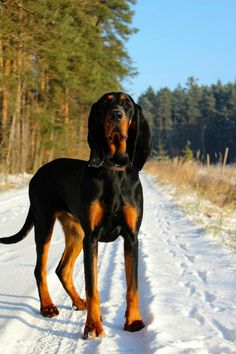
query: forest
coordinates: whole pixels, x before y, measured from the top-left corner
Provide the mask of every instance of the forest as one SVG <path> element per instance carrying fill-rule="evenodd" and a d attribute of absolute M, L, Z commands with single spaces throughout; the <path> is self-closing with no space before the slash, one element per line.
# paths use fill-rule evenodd
<path fill-rule="evenodd" d="M 185 87 L 179 85 L 173 90 L 166 88 L 162 88 L 156 92 L 152 87 L 149 87 L 144 94 L 139 97 L 139 103 L 143 108 L 144 112 L 150 123 L 152 128 L 153 146 L 153 155 L 160 159 L 179 156 L 183 156 L 188 152 L 192 153 L 193 157 L 200 159 L 202 162 L 206 162 L 207 157 L 212 164 L 223 160 L 226 149 L 228 148 L 228 163 L 233 163 L 236 159 L 236 83 L 230 83 L 224 84 L 220 81 L 209 86 L 199 85 L 198 80 L 193 77 L 189 77 Z"/>
<path fill-rule="evenodd" d="M 91 104 L 105 92 L 122 89 L 121 82 L 137 73 L 125 45 L 127 41 L 137 30 L 132 25 L 134 0 L 39 0 L 0 0 L 0 171 L 6 175 L 10 173 L 33 172 L 44 163 L 60 156 L 87 158 L 88 150 L 86 141 L 87 127 L 87 119 Z M 195 78 L 190 76 L 185 87 L 178 86 L 174 91 L 164 87 L 156 92 L 151 86 L 138 99 L 151 126 L 153 141 L 153 155 L 162 158 L 181 156 L 188 150 L 203 161 L 209 156 L 211 162 L 220 161 L 227 146 L 229 149 L 228 162 L 233 162 L 236 158 L 236 83 L 223 84 L 219 81 L 211 86 L 201 86 Z"/>
<path fill-rule="evenodd" d="M 133 12 L 131 8 L 136 0 L 100 0 L 96 1 L 84 0 L 5 0 L 0 2 L 0 158 L 0 172 L 8 173 L 33 172 L 41 165 L 59 156 L 82 157 L 86 156 L 86 139 L 87 117 L 91 104 L 105 92 L 120 89 L 120 82 L 125 78 L 134 74 L 134 70 L 125 47 L 125 41 L 137 30 L 131 27 Z"/>

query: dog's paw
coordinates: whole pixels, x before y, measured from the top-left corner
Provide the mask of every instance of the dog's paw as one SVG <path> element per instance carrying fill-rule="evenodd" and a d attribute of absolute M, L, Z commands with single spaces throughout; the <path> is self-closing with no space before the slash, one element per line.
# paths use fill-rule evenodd
<path fill-rule="evenodd" d="M 41 306 L 40 312 L 42 315 L 42 316 L 51 318 L 56 316 L 60 313 L 59 312 L 56 306 L 52 305 L 48 305 L 50 306 L 42 307 Z"/>
<path fill-rule="evenodd" d="M 103 329 L 102 322 L 100 321 L 98 321 L 90 324 L 86 324 L 84 331 L 84 339 L 88 340 L 90 339 L 101 338 L 105 336 L 105 333 Z"/>
<path fill-rule="evenodd" d="M 72 308 L 76 311 L 85 311 L 87 309 L 86 302 L 87 301 L 85 301 L 81 299 L 81 300 L 77 302 L 72 304 Z"/>
<path fill-rule="evenodd" d="M 131 324 L 125 323 L 124 328 L 124 330 L 132 332 L 138 331 L 145 327 L 145 325 L 142 320 L 136 320 L 130 323 Z"/>

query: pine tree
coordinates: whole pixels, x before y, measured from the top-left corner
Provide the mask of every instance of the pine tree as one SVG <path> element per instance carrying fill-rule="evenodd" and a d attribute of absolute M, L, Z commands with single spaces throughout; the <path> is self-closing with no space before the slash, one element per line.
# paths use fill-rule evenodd
<path fill-rule="evenodd" d="M 149 119 L 153 121 L 153 125 L 152 130 L 154 146 L 154 152 L 157 156 L 162 154 L 163 149 L 170 157 L 186 155 L 192 157 L 199 150 L 201 154 L 201 159 L 206 161 L 207 154 L 212 162 L 217 162 L 218 157 L 224 155 L 226 147 L 229 147 L 228 161 L 232 163 L 236 158 L 236 83 L 230 83 L 223 85 L 220 81 L 210 86 L 199 86 L 195 78 L 189 78 L 187 86 L 183 88 L 179 85 L 175 90 L 161 89 L 155 93 L 154 89 L 149 88 L 141 97 L 139 102 L 145 105 L 145 115 L 147 111 Z"/>
<path fill-rule="evenodd" d="M 157 132 L 157 143 L 158 147 L 163 145 L 165 150 L 166 150 L 169 154 L 172 149 L 172 141 L 171 139 L 172 135 L 171 133 L 173 124 L 172 117 L 172 98 L 170 90 L 166 88 L 164 88 L 159 91 L 157 95 L 156 104 L 157 104 L 156 109 L 156 116 L 155 121 Z"/>
<path fill-rule="evenodd" d="M 211 146 L 209 145 L 215 145 L 213 140 L 208 138 L 211 127 L 215 117 L 215 100 L 210 88 L 208 87 L 203 87 L 203 91 L 202 98 L 200 102 L 201 115 L 200 120 L 200 151 L 203 159 L 206 158 L 206 154 L 211 150 Z"/>
<path fill-rule="evenodd" d="M 0 14 L 0 87 L 1 123 L 0 128 L 1 160 L 7 171 L 15 171 L 33 170 L 42 164 L 60 155 L 78 156 L 78 147 L 83 146 L 85 141 L 87 116 L 90 105 L 102 94 L 106 91 L 121 89 L 121 82 L 126 76 L 133 75 L 134 71 L 129 57 L 125 48 L 125 40 L 136 31 L 131 26 L 133 12 L 130 6 L 136 2 L 132 0 L 125 0 L 107 1 L 101 0 L 94 2 L 87 0 L 53 0 L 49 1 L 17 0 L 7 0 L 1 3 Z"/>
<path fill-rule="evenodd" d="M 191 149 L 191 143 L 188 139 L 186 143 L 186 144 L 183 150 L 183 157 L 185 161 L 189 161 L 193 159 L 193 153 Z"/>

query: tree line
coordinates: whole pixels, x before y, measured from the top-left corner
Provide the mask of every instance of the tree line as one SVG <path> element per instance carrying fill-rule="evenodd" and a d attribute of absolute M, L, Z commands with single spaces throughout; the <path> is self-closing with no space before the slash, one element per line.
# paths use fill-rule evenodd
<path fill-rule="evenodd" d="M 114 90 L 120 90 L 122 79 L 135 73 L 124 43 L 136 30 L 131 27 L 133 12 L 131 7 L 137 0 L 99 0 L 95 1 L 85 0 L 1 0 L 0 5 L 0 111 L 1 115 L 0 126 L 0 171 L 17 173 L 27 171 L 33 171 L 41 165 L 54 158 L 63 155 L 75 157 L 85 153 L 85 148 L 87 117 L 90 105 L 104 92 Z"/>
<path fill-rule="evenodd" d="M 153 154 L 159 158 L 183 156 L 185 152 L 191 150 L 194 156 L 204 161 L 208 158 L 214 163 L 222 159 L 227 147 L 229 147 L 228 162 L 232 162 L 236 160 L 236 83 L 231 83 L 223 84 L 220 80 L 216 84 L 208 85 L 199 85 L 197 78 L 189 77 L 185 87 L 179 85 L 173 90 L 164 87 L 156 92 L 151 86 L 139 98 L 139 104 L 143 107 L 144 112 L 152 127 L 153 149 Z"/>

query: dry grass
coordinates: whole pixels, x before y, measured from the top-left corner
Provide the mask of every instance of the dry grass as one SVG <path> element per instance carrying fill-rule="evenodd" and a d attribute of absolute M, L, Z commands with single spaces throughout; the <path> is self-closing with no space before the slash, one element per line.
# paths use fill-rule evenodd
<path fill-rule="evenodd" d="M 222 165 L 204 167 L 196 161 L 186 161 L 176 158 L 172 160 L 162 161 L 151 160 L 147 163 L 146 170 L 157 177 L 160 182 L 171 184 L 184 191 L 194 191 L 215 204 L 220 207 L 227 207 L 236 209 L 236 167 L 226 168 L 228 167 L 223 168 Z"/>
<path fill-rule="evenodd" d="M 146 171 L 155 177 L 158 183 L 162 183 L 163 192 L 167 192 L 175 201 L 178 206 L 185 211 L 189 218 L 205 229 L 210 231 L 213 236 L 218 238 L 228 247 L 236 250 L 236 166 L 230 168 L 220 165 L 212 167 L 209 163 L 206 168 L 196 161 L 186 161 L 177 158 L 172 160 L 161 161 L 153 160 L 148 162 L 145 167 Z"/>

